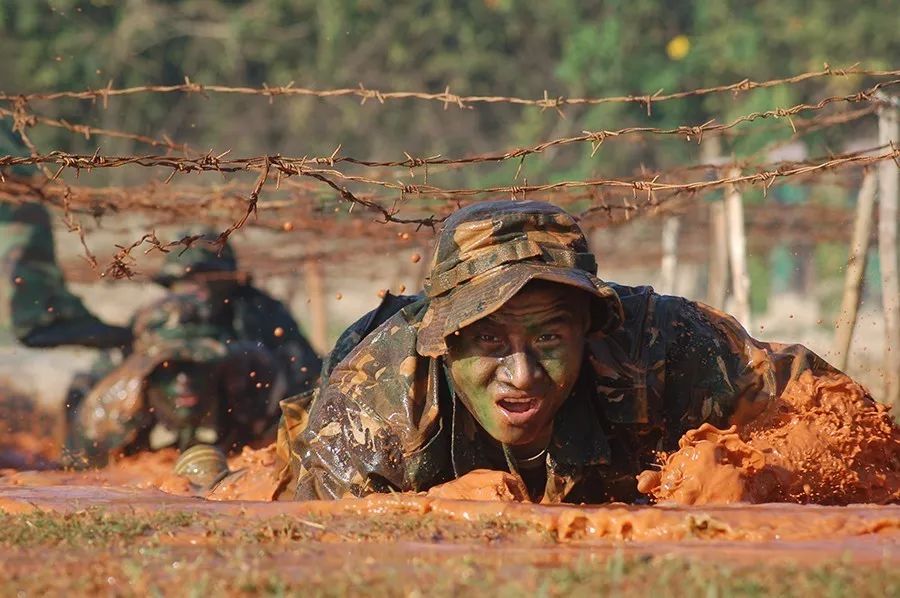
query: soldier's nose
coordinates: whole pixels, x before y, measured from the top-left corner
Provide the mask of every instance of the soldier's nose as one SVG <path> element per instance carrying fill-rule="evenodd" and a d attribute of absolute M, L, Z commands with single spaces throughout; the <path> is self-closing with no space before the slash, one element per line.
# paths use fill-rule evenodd
<path fill-rule="evenodd" d="M 518 351 L 507 356 L 503 359 L 503 363 L 498 376 L 501 381 L 510 385 L 517 389 L 526 391 L 533 387 L 539 380 L 541 376 L 541 370 L 539 365 L 526 351 Z"/>

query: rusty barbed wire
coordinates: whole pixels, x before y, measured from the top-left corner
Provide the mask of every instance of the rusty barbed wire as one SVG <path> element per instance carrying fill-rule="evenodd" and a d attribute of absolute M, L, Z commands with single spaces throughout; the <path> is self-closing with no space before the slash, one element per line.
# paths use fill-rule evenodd
<path fill-rule="evenodd" d="M 189 144 L 174 142 L 166 136 L 160 139 L 138 134 L 122 131 L 95 127 L 83 124 L 70 122 L 64 119 L 54 119 L 28 112 L 25 117 L 28 121 L 27 126 L 32 127 L 39 124 L 64 129 L 90 140 L 92 136 L 102 136 L 114 138 L 126 139 L 154 147 L 163 147 L 174 151 L 191 152 Z M 21 109 L 18 115 L 16 111 L 0 107 L 0 118 L 10 118 L 14 120 L 23 118 Z"/>
<path fill-rule="evenodd" d="M 186 76 L 183 85 L 147 85 L 113 89 L 111 80 L 105 88 L 70 91 L 42 92 L 22 94 L 0 93 L 0 100 L 43 101 L 65 99 L 100 101 L 107 108 L 109 98 L 147 93 L 228 94 L 264 96 L 271 101 L 280 96 L 292 96 L 325 98 L 356 97 L 363 104 L 370 100 L 383 104 L 391 100 L 420 100 L 441 103 L 446 110 L 450 105 L 465 109 L 477 104 L 507 104 L 536 107 L 542 110 L 553 109 L 562 114 L 562 108 L 568 105 L 598 105 L 612 103 L 637 104 L 645 106 L 649 115 L 653 103 L 730 92 L 736 94 L 758 89 L 798 83 L 816 78 L 857 76 L 876 77 L 900 77 L 900 70 L 871 70 L 859 69 L 857 64 L 847 68 L 835 69 L 826 63 L 822 70 L 803 73 L 788 77 L 758 82 L 748 78 L 729 84 L 664 94 L 662 89 L 652 93 L 591 98 L 579 97 L 552 96 L 545 90 L 542 98 L 528 98 L 494 95 L 460 95 L 452 93 L 448 85 L 442 93 L 406 91 L 385 91 L 366 87 L 361 83 L 356 87 L 317 90 L 312 88 L 296 87 L 293 81 L 284 86 L 240 87 L 198 84 Z"/>
<path fill-rule="evenodd" d="M 38 124 L 59 127 L 84 136 L 105 135 L 188 153 L 188 146 L 171 141 L 52 119 L 29 112 L 28 101 L 40 99 L 57 99 L 86 91 L 0 97 L 14 102 L 12 111 L 0 108 L 0 117 L 13 118 L 13 128 L 29 149 L 30 157 L 0 156 L 0 166 L 38 165 L 47 180 L 27 191 L 63 209 L 67 228 L 78 233 L 86 255 L 94 270 L 100 266 L 85 242 L 85 230 L 72 211 L 85 210 L 97 219 L 105 209 L 118 210 L 114 200 L 86 199 L 59 178 L 65 170 L 85 171 L 131 165 L 172 169 L 165 183 L 180 173 L 218 172 L 223 173 L 255 172 L 258 177 L 249 194 L 231 191 L 229 197 L 208 198 L 199 205 L 228 213 L 231 223 L 212 244 L 221 249 L 231 234 L 258 216 L 261 195 L 274 178 L 276 191 L 281 185 L 298 186 L 295 176 L 324 185 L 349 207 L 360 206 L 376 216 L 376 221 L 434 229 L 459 202 L 487 195 L 505 194 L 521 199 L 538 194 L 565 193 L 574 201 L 587 200 L 590 205 L 579 214 L 585 220 L 600 212 L 610 218 L 613 212 L 623 213 L 626 220 L 641 211 L 668 209 L 680 197 L 693 197 L 730 185 L 760 185 L 764 193 L 779 180 L 814 176 L 851 166 L 865 166 L 888 159 L 899 161 L 896 146 L 881 154 L 871 154 L 887 146 L 801 162 L 753 165 L 751 160 L 731 160 L 726 166 L 694 165 L 670 172 L 644 173 L 637 178 L 619 179 L 610 178 L 537 184 L 506 185 L 482 188 L 445 188 L 429 184 L 427 176 L 422 184 L 387 181 L 340 171 L 340 164 L 373 168 L 407 167 L 413 177 L 413 169 L 433 165 L 453 167 L 518 159 L 517 181 L 526 156 L 564 145 L 590 142 L 593 156 L 605 140 L 645 134 L 684 136 L 688 141 L 701 140 L 704 134 L 729 132 L 744 123 L 769 118 L 787 118 L 796 139 L 801 133 L 857 120 L 873 112 L 874 106 L 794 121 L 794 116 L 805 111 L 818 111 L 837 103 L 873 102 L 875 92 L 900 84 L 900 79 L 891 79 L 851 94 L 827 97 L 814 104 L 806 103 L 743 115 L 724 125 L 711 120 L 699 125 L 684 125 L 672 128 L 628 127 L 611 131 L 585 131 L 582 135 L 562 138 L 494 154 L 448 158 L 437 155 L 421 158 L 406 154 L 405 160 L 375 161 L 340 155 L 340 144 L 330 156 L 292 158 L 279 155 L 227 158 L 229 152 L 176 156 L 146 155 L 102 156 L 99 149 L 91 155 L 55 151 L 41 155 L 26 134 L 27 129 Z M 131 244 L 121 245 L 101 275 L 128 277 L 134 273 L 133 251 L 164 252 L 198 241 L 190 237 L 164 242 L 152 230 Z M 653 97 L 665 99 L 755 88 L 799 81 L 828 74 L 894 76 L 900 71 L 815 72 L 762 83 L 749 82 Z M 417 204 L 415 214 L 401 214 L 401 208 L 409 212 L 409 198 L 444 200 L 442 208 L 429 210 Z M 107 87 L 104 104 L 109 96 L 161 90 L 152 86 L 117 90 Z M 668 181 L 696 170 L 717 173 L 698 181 Z M 349 185 L 374 187 L 396 193 L 393 198 L 360 192 Z M 149 210 L 160 210 L 159 204 L 132 198 L 131 204 Z M 741 168 L 744 174 L 719 176 L 724 166 Z M 283 208 L 297 207 L 301 200 L 294 198 L 282 204 Z M 598 195 L 599 188 L 617 192 L 621 197 Z M 219 92 L 232 93 L 235 88 L 215 87 Z M 323 189 L 306 186 L 307 191 L 321 194 Z M 595 102 L 617 101 L 623 98 L 599 98 Z M 163 210 L 174 211 L 169 200 Z M 313 219 L 306 217 L 312 231 Z M 198 92 L 189 81 L 185 85 Z M 53 173 L 48 166 L 59 167 Z"/>
<path fill-rule="evenodd" d="M 406 195 L 467 196 L 504 193 L 513 194 L 579 187 L 622 187 L 645 191 L 689 192 L 732 184 L 754 184 L 779 178 L 832 169 L 848 164 L 864 165 L 888 159 L 896 160 L 898 149 L 892 148 L 889 152 L 878 155 L 867 155 L 873 148 L 835 156 L 816 163 L 796 163 L 791 167 L 779 166 L 772 170 L 734 177 L 683 184 L 658 182 L 659 175 L 652 180 L 597 179 L 526 185 L 512 185 L 481 188 L 445 188 L 423 183 L 399 183 L 346 174 L 338 170 L 312 168 L 306 158 L 287 158 L 279 156 L 266 156 L 221 160 L 211 157 L 196 158 L 152 155 L 142 156 L 124 156 L 80 155 L 57 152 L 33 156 L 0 156 L 0 166 L 43 165 L 53 164 L 61 167 L 49 178 L 56 180 L 64 169 L 87 170 L 135 165 L 146 167 L 162 167 L 178 172 L 260 172 L 260 177 L 250 197 L 255 208 L 255 199 L 267 181 L 269 170 L 274 169 L 281 172 L 283 177 L 307 176 L 325 183 L 338 192 L 344 200 L 382 213 L 389 221 L 411 224 L 431 224 L 420 220 L 407 221 L 394 219 L 384 207 L 366 199 L 360 199 L 328 177 L 342 178 L 344 181 L 378 186 L 399 191 Z"/>
<path fill-rule="evenodd" d="M 761 185 L 765 193 L 778 179 L 815 175 L 852 165 L 864 166 L 888 159 L 897 160 L 900 150 L 892 145 L 889 151 L 874 155 L 870 152 L 887 147 L 883 146 L 817 161 L 781 163 L 769 169 L 743 175 L 685 183 L 669 183 L 661 181 L 662 173 L 649 180 L 602 179 L 586 181 L 567 181 L 540 185 L 475 189 L 444 189 L 422 185 L 415 189 L 406 189 L 407 193 L 428 193 L 436 196 L 461 198 L 505 192 L 524 198 L 529 194 L 576 189 L 608 187 L 630 191 L 631 199 L 626 196 L 617 198 L 622 204 L 611 203 L 614 198 L 592 197 L 593 203 L 578 214 L 579 219 L 586 220 L 598 213 L 610 216 L 615 211 L 622 211 L 626 220 L 643 211 L 665 209 L 664 205 L 684 194 L 694 200 L 704 192 L 732 185 Z M 134 273 L 132 251 L 146 246 L 144 253 L 155 251 L 166 252 L 177 246 L 187 244 L 197 239 L 185 238 L 163 243 L 152 230 L 130 245 L 117 245 L 118 249 L 100 276 L 131 277 Z M 432 229 L 452 211 L 453 205 L 447 204 L 443 214 L 432 213 L 419 217 L 398 217 L 395 205 L 388 209 L 373 199 L 361 199 L 320 172 L 304 172 L 309 176 L 326 183 L 334 189 L 339 189 L 341 198 L 352 205 L 361 204 L 381 214 L 386 221 L 424 226 Z M 283 168 L 277 159 L 270 159 L 267 170 L 260 173 L 250 202 L 244 204 L 245 208 L 241 217 L 227 228 L 211 245 L 221 248 L 229 235 L 246 223 L 251 215 L 256 213 L 258 198 L 272 168 Z M 731 165 L 720 165 L 716 170 L 731 170 Z M 380 185 L 390 186 L 394 184 L 379 180 Z M 112 161 L 98 162 L 109 167 Z M 63 188 L 64 197 L 68 197 L 67 188 Z M 157 209 L 171 209 L 157 205 Z M 124 159 L 123 163 L 134 163 Z"/>
<path fill-rule="evenodd" d="M 359 263 L 366 260 L 374 253 L 405 262 L 419 263 L 427 253 L 421 241 L 433 242 L 433 233 L 424 238 L 405 236 L 401 233 L 351 239 L 345 237 L 327 247 L 310 242 L 309 236 L 290 234 L 279 229 L 280 233 L 270 232 L 263 242 L 245 243 L 238 246 L 240 277 L 265 278 L 296 275 L 298 262 L 323 261 L 323 265 L 344 269 L 348 263 Z M 773 239 L 815 242 L 847 242 L 847 224 L 854 219 L 853 206 L 805 205 L 780 205 L 776 211 L 763 204 L 746 204 L 745 215 L 749 249 L 765 253 Z M 654 225 L 632 232 L 631 243 L 620 243 L 609 240 L 611 234 L 615 238 L 624 233 L 599 231 L 603 240 L 599 247 L 607 264 L 614 263 L 618 268 L 658 262 L 663 253 L 658 241 L 659 231 Z M 688 224 L 680 237 L 679 254 L 687 262 L 705 260 L 708 252 L 708 210 L 696 210 L 682 216 Z M 62 264 L 67 280 L 84 283 L 96 281 L 97 274 L 81 260 L 69 260 Z M 150 256 L 143 264 L 143 271 L 132 274 L 145 277 L 159 269 L 161 258 Z M 582 227 L 588 236 L 602 227 L 590 227 L 582 223 Z M 347 230 L 337 231 L 325 229 L 326 233 L 346 234 Z M 121 229 L 119 233 L 131 233 L 133 229 Z M 359 229 L 367 234 L 372 227 Z"/>
<path fill-rule="evenodd" d="M 873 100 L 874 94 L 880 90 L 900 84 L 900 78 L 880 83 L 852 94 L 827 97 L 814 104 L 801 103 L 790 107 L 754 112 L 737 118 L 726 124 L 715 124 L 713 120 L 699 125 L 682 125 L 671 128 L 645 127 L 627 127 L 616 130 L 584 131 L 582 135 L 559 138 L 526 147 L 522 147 L 496 153 L 454 158 L 447 158 L 437 155 L 421 158 L 407 154 L 405 159 L 399 160 L 378 161 L 339 155 L 340 144 L 330 156 L 287 158 L 279 156 L 262 156 L 251 158 L 221 160 L 228 152 L 215 156 L 210 152 L 205 156 L 186 161 L 170 157 L 174 172 L 190 172 L 207 169 L 202 165 L 212 165 L 225 171 L 247 170 L 263 167 L 268 159 L 278 159 L 284 164 L 293 164 L 302 167 L 309 164 L 333 166 L 342 162 L 365 167 L 401 167 L 410 169 L 438 165 L 463 165 L 481 163 L 493 163 L 525 158 L 530 155 L 539 154 L 551 148 L 580 143 L 590 143 L 594 155 L 605 141 L 635 134 L 650 134 L 685 137 L 687 141 L 701 141 L 705 134 L 727 131 L 745 123 L 768 118 L 787 118 L 793 131 L 798 132 L 790 118 L 800 112 L 820 110 L 833 103 L 841 102 L 854 103 Z M 121 160 L 130 159 L 133 164 L 146 165 L 147 160 L 160 160 L 160 156 L 132 156 L 128 158 L 114 158 L 115 165 L 120 165 Z M 72 157 L 70 167 L 87 169 L 101 166 L 100 162 L 89 163 L 80 157 Z M 65 152 L 53 152 L 64 157 Z"/>
<path fill-rule="evenodd" d="M 0 118 L 11 118 L 14 122 L 14 127 L 32 127 L 42 125 L 67 130 L 89 140 L 93 137 L 105 137 L 128 140 L 154 147 L 160 147 L 186 154 L 203 155 L 188 144 L 176 142 L 164 134 L 159 138 L 118 130 L 96 127 L 81 123 L 75 123 L 65 119 L 53 119 L 26 110 L 24 102 L 20 102 L 15 110 L 10 110 L 0 107 Z M 797 118 L 790 121 L 794 133 L 790 139 L 778 142 L 774 146 L 782 146 L 808 133 L 831 126 L 853 122 L 875 112 L 878 106 L 873 105 L 862 109 L 843 111 L 830 115 L 826 115 L 809 118 Z M 626 129 L 614 132 L 608 132 L 609 136 L 621 139 L 631 139 Z M 732 128 L 720 130 L 719 133 L 733 139 L 739 133 Z M 412 166 L 422 165 L 427 169 L 428 163 L 424 163 L 406 154 Z M 777 125 L 754 130 L 758 133 L 776 130 Z M 465 166 L 464 162 L 444 166 Z M 643 132 L 654 133 L 664 130 L 658 129 Z M 206 153 L 212 156 L 213 150 L 209 149 Z M 381 167 L 377 163 L 372 167 Z M 219 155 L 227 155 L 227 151 Z"/>

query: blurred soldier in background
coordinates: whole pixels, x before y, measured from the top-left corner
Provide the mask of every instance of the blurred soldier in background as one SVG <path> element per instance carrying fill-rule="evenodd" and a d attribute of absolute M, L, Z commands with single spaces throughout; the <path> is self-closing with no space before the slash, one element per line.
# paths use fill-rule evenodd
<path fill-rule="evenodd" d="M 236 339 L 251 342 L 270 350 L 284 374 L 288 385 L 287 394 L 297 394 L 313 388 L 321 368 L 321 361 L 284 304 L 252 285 L 248 275 L 238 271 L 236 255 L 232 247 L 226 242 L 220 251 L 209 244 L 219 236 L 210 231 L 202 231 L 203 238 L 196 241 L 187 249 L 170 251 L 155 281 L 176 293 L 193 295 L 210 305 L 212 321 L 219 325 L 232 328 Z M 191 233 L 182 233 L 183 238 Z"/>
<path fill-rule="evenodd" d="M 189 295 L 207 305 L 209 320 L 232 338 L 269 351 L 286 384 L 285 396 L 301 393 L 314 387 L 321 368 L 321 361 L 303 334 L 285 305 L 250 284 L 248 275 L 238 272 L 236 255 L 231 245 L 225 242 L 220 253 L 208 243 L 217 237 L 216 233 L 205 229 L 191 246 L 170 251 L 154 281 L 170 290 L 173 295 Z M 75 374 L 67 394 L 66 404 L 71 414 L 93 386 L 117 365 L 114 356 L 108 353 L 100 356 L 88 370 Z M 178 234 L 182 238 L 191 236 L 190 232 L 184 231 Z"/>
<path fill-rule="evenodd" d="M 133 352 L 98 383 L 79 405 L 73 405 L 68 417 L 67 464 L 78 467 L 104 465 L 111 456 L 172 447 L 182 450 L 199 443 L 215 445 L 227 452 L 248 445 L 263 445 L 272 441 L 279 414 L 278 401 L 285 396 L 285 373 L 277 367 L 273 354 L 261 344 L 234 339 L 230 328 L 218 326 L 213 320 L 211 305 L 193 295 L 173 294 L 142 310 L 135 316 Z"/>
<path fill-rule="evenodd" d="M 49 212 L 41 205 L 34 202 L 20 205 L 0 204 L 0 301 L 0 326 L 8 327 L 19 342 L 30 347 L 51 347 L 63 345 L 79 345 L 98 348 L 114 348 L 130 344 L 131 336 L 129 328 L 107 325 L 90 312 L 78 297 L 69 291 L 56 260 Z"/>

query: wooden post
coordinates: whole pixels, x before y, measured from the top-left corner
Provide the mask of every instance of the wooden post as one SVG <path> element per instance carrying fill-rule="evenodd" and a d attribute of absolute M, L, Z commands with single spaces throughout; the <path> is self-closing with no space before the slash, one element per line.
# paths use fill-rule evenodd
<path fill-rule="evenodd" d="M 325 298 L 325 285 L 321 266 L 317 258 L 310 258 L 305 263 L 305 275 L 306 289 L 309 299 L 309 308 L 311 327 L 309 340 L 317 352 L 322 356 L 331 349 L 328 345 L 328 323 L 327 306 Z"/>
<path fill-rule="evenodd" d="M 723 309 L 727 290 L 728 262 L 727 231 L 727 225 L 724 202 L 716 197 L 709 205 L 710 227 L 710 240 L 708 252 L 708 276 L 706 302 L 717 309 Z M 721 139 L 715 135 L 708 135 L 703 138 L 700 151 L 702 163 L 717 165 L 721 163 Z"/>
<path fill-rule="evenodd" d="M 835 345 L 835 365 L 842 370 L 847 367 L 851 342 L 857 319 L 864 273 L 865 270 L 873 223 L 873 215 L 877 178 L 874 170 L 869 170 L 865 174 L 858 194 L 854 227 L 846 269 L 841 308 L 836 326 Z"/>
<path fill-rule="evenodd" d="M 674 294 L 676 290 L 677 252 L 678 233 L 680 226 L 680 219 L 676 216 L 669 216 L 664 219 L 662 230 L 662 253 L 660 283 L 660 292 L 664 294 Z"/>
<path fill-rule="evenodd" d="M 729 185 L 726 191 L 724 203 L 727 227 L 728 255 L 731 267 L 732 289 L 734 300 L 733 316 L 746 328 L 750 329 L 750 307 L 749 296 L 750 282 L 747 268 L 746 239 L 742 195 L 735 185 Z M 731 168 L 728 173 L 731 178 L 740 176 L 740 168 Z"/>
<path fill-rule="evenodd" d="M 883 367 L 885 374 L 885 394 L 882 400 L 889 405 L 900 404 L 900 278 L 898 278 L 898 248 L 897 244 L 898 212 L 898 168 L 894 161 L 886 160 L 878 164 L 879 198 L 879 252 L 882 277 L 882 293 L 886 338 L 885 355 Z M 898 130 L 898 98 L 892 98 L 879 93 L 877 99 L 883 103 L 879 106 L 879 145 L 896 146 L 900 141 Z"/>

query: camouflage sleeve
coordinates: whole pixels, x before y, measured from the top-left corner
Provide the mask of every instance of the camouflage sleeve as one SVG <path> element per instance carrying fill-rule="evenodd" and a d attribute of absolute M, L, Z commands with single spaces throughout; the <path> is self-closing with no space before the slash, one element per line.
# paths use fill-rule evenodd
<path fill-rule="evenodd" d="M 65 345 L 80 345 L 101 348 L 112 348 L 130 343 L 130 332 L 127 328 L 106 325 L 90 312 L 79 298 L 69 291 L 56 260 L 49 213 L 41 204 L 31 203 L 16 207 L 0 207 L 0 303 L 0 325 L 9 326 L 17 339 L 27 346 L 42 347 Z"/>
<path fill-rule="evenodd" d="M 421 304 L 413 303 L 391 317 L 369 335 L 335 367 L 327 381 L 322 383 L 309 408 L 308 423 L 291 444 L 297 500 L 328 499 L 382 492 L 418 490 L 416 483 L 431 466 L 423 449 L 436 437 L 441 425 L 437 401 L 438 370 L 434 360 L 419 357 L 416 352 L 416 330 L 423 310 Z"/>
<path fill-rule="evenodd" d="M 66 439 L 69 464 L 76 467 L 98 467 L 106 464 L 111 454 L 124 450 L 136 442 L 142 433 L 153 425 L 154 419 L 145 408 L 142 381 L 137 378 L 119 375 L 114 371 L 98 383 L 75 410 L 70 421 Z"/>
<path fill-rule="evenodd" d="M 665 381 L 662 404 L 666 426 L 667 445 L 674 446 L 683 433 L 705 422 L 721 427 L 745 423 L 759 414 L 770 400 L 779 396 L 789 382 L 796 379 L 803 371 L 811 371 L 815 375 L 844 375 L 804 346 L 762 342 L 751 337 L 734 317 L 703 304 L 676 297 L 658 296 L 655 320 L 666 347 Z"/>
<path fill-rule="evenodd" d="M 351 496 L 362 496 L 375 492 L 404 491 L 399 444 L 395 435 L 390 434 L 388 423 L 357 402 L 349 400 L 331 387 L 324 391 L 326 396 L 314 402 L 306 430 L 298 436 L 292 448 L 295 453 L 295 500 L 328 500 Z"/>
<path fill-rule="evenodd" d="M 330 353 L 325 358 L 322 368 L 322 378 L 324 384 L 327 380 L 335 366 L 340 362 L 370 333 L 403 308 L 422 299 L 422 295 L 394 295 L 388 292 L 377 307 L 363 316 L 347 328 L 339 337 Z"/>

